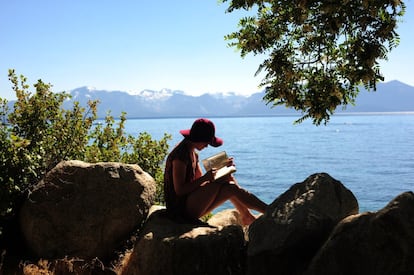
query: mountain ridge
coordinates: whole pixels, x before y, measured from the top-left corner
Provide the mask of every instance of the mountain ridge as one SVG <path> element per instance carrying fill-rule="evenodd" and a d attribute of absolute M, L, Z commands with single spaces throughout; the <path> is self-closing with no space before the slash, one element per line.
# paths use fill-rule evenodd
<path fill-rule="evenodd" d="M 85 106 L 88 100 L 93 99 L 99 100 L 98 111 L 98 117 L 103 118 L 109 110 L 114 117 L 118 117 L 125 111 L 127 118 L 185 117 L 216 116 L 249 116 L 272 115 L 301 114 L 294 110 L 281 106 L 272 107 L 263 101 L 264 92 L 255 93 L 249 96 L 239 95 L 235 93 L 219 93 L 211 94 L 207 93 L 197 96 L 186 95 L 182 90 L 163 89 L 159 91 L 147 89 L 132 94 L 125 91 L 112 91 L 92 89 L 84 85 L 69 92 L 72 96 L 72 100 L 65 103 L 68 107 L 76 100 Z M 349 105 L 344 109 L 340 105 L 335 113 L 365 112 L 414 112 L 414 87 L 410 86 L 399 81 L 395 80 L 389 82 L 377 84 L 377 92 L 369 92 L 362 88 L 356 100 L 355 106 Z"/>
<path fill-rule="evenodd" d="M 180 90 L 163 89 L 159 91 L 146 89 L 139 92 L 129 93 L 125 91 L 115 90 L 111 91 L 101 90 L 85 86 L 68 91 L 72 98 L 64 102 L 63 108 L 71 108 L 74 101 L 78 101 L 81 106 L 87 106 L 88 100 L 99 100 L 98 111 L 98 118 L 104 118 L 108 112 L 117 119 L 124 111 L 127 118 L 149 118 L 172 117 L 200 117 L 229 116 L 261 116 L 284 115 L 300 115 L 301 113 L 284 106 L 272 106 L 263 100 L 264 92 L 254 93 L 248 96 L 235 94 L 235 92 L 211 94 L 207 93 L 197 96 L 188 95 Z M 338 106 L 336 113 L 383 112 L 414 112 L 414 87 L 396 80 L 377 84 L 377 92 L 368 92 L 362 87 L 354 105 L 348 105 L 344 110 L 342 106 Z M 14 102 L 9 102 L 12 106 Z"/>

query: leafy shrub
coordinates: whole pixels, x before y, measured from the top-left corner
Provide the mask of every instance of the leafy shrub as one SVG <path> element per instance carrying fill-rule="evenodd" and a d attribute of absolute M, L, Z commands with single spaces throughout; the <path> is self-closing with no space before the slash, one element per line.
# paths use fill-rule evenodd
<path fill-rule="evenodd" d="M 172 139 L 170 135 L 165 133 L 163 138 L 159 141 L 153 140 L 150 134 L 146 132 L 142 132 L 137 137 L 124 133 L 125 124 L 126 120 L 125 113 L 122 113 L 118 125 L 114 128 L 115 119 L 109 114 L 105 117 L 105 124 L 97 124 L 95 128 L 90 132 L 89 139 L 91 142 L 86 148 L 84 160 L 88 162 L 109 161 L 138 164 L 142 169 L 150 174 L 157 181 L 156 202 L 159 204 L 164 204 L 163 187 L 163 170 L 161 165 L 165 158 L 169 147 L 168 140 Z"/>
<path fill-rule="evenodd" d="M 63 110 L 62 106 L 63 102 L 71 97 L 68 93 L 53 93 L 50 85 L 39 80 L 35 85 L 35 94 L 30 93 L 24 76 L 17 77 L 14 70 L 9 70 L 9 78 L 17 98 L 12 110 L 8 110 L 8 101 L 0 97 L 0 222 L 14 215 L 20 198 L 50 170 L 60 161 L 74 159 L 90 162 L 111 161 L 136 164 L 153 176 L 157 183 L 157 203 L 163 204 L 162 177 L 163 173 L 162 164 L 168 150 L 168 141 L 172 137 L 166 133 L 160 141 L 153 140 L 149 134 L 144 132 L 135 137 L 124 132 L 126 116 L 124 112 L 116 126 L 115 119 L 108 113 L 103 124 L 96 123 L 98 101 L 89 101 L 87 108 L 80 106 L 78 102 L 74 103 L 72 109 Z"/>

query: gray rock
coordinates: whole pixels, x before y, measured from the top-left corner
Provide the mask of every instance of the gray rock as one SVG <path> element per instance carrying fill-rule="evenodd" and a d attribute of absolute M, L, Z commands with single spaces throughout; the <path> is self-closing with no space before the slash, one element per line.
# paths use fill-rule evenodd
<path fill-rule="evenodd" d="M 359 209 L 357 200 L 350 190 L 325 173 L 311 175 L 304 182 L 295 184 L 287 191 L 277 198 L 268 208 L 265 214 L 252 223 L 249 229 L 249 236 L 247 274 L 301 274 L 306 268 L 312 258 L 325 241 L 336 224 L 346 216 L 358 213 Z"/>
<path fill-rule="evenodd" d="M 125 275 L 130 274 L 137 274 L 156 275 L 160 274 L 179 275 L 210 274 L 214 275 L 229 274 L 245 274 L 245 243 L 243 229 L 239 224 L 229 224 L 230 221 L 237 221 L 238 217 L 228 217 L 228 215 L 234 215 L 235 211 L 230 211 L 225 215 L 220 218 L 214 218 L 213 223 L 219 225 L 178 223 L 169 219 L 166 214 L 166 210 L 158 210 L 151 215 L 141 231 L 140 238 L 133 249 L 132 254 L 127 256 L 127 261 L 124 261 L 121 274 Z"/>
<path fill-rule="evenodd" d="M 65 161 L 60 163 L 46 175 L 44 179 L 36 186 L 23 205 L 20 214 L 21 229 L 29 247 L 38 257 L 47 258 L 60 258 L 66 256 L 74 256 L 86 259 L 90 259 L 95 257 L 106 258 L 112 254 L 122 241 L 128 238 L 133 230 L 142 225 L 155 196 L 155 180 L 137 165 L 129 165 L 118 163 L 102 163 L 90 164 L 79 161 Z"/>
<path fill-rule="evenodd" d="M 414 192 L 405 192 L 398 196 L 382 209 L 377 212 L 368 212 L 346 218 L 339 223 L 327 241 L 312 262 L 306 275 L 328 275 L 332 274 L 343 275 L 347 274 L 362 275 L 405 275 L 414 274 Z"/>

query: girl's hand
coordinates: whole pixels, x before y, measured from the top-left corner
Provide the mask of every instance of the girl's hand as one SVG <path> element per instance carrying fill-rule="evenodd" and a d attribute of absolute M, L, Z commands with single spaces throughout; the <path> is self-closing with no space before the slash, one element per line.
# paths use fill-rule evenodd
<path fill-rule="evenodd" d="M 234 159 L 235 158 L 231 157 L 228 159 L 227 166 L 235 166 Z"/>
<path fill-rule="evenodd" d="M 214 168 L 210 170 L 204 175 L 206 176 L 206 180 L 210 182 L 214 182 L 215 180 L 215 174 L 216 176 L 217 169 Z"/>

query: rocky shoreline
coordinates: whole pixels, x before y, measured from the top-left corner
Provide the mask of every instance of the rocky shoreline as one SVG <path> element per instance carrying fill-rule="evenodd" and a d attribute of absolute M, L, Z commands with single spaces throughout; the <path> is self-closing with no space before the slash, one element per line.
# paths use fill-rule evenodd
<path fill-rule="evenodd" d="M 59 164 L 38 184 L 25 201 L 19 215 L 19 224 L 24 245 L 21 252 L 10 253 L 10 247 L 2 248 L 0 274 L 215 274 L 287 274 L 298 275 L 349 274 L 399 274 L 403 275 L 414 274 L 414 195 L 412 191 L 403 192 L 382 209 L 375 212 L 359 213 L 358 203 L 354 195 L 339 181 L 324 173 L 313 174 L 302 182 L 294 184 L 283 194 L 277 194 L 265 213 L 245 229 L 241 224 L 236 209 L 228 209 L 214 215 L 205 223 L 191 224 L 169 220 L 162 207 L 154 207 L 155 181 L 138 166 L 119 163 L 106 163 L 90 164 L 78 161 L 67 161 Z"/>

